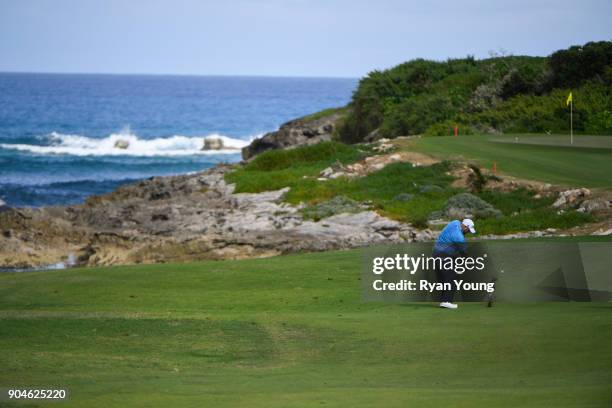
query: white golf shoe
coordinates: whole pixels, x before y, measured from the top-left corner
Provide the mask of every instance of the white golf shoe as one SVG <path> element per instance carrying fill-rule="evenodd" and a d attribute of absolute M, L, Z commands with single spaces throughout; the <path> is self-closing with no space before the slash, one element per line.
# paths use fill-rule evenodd
<path fill-rule="evenodd" d="M 443 302 L 439 304 L 440 308 L 453 309 L 457 309 L 459 305 L 448 302 Z"/>

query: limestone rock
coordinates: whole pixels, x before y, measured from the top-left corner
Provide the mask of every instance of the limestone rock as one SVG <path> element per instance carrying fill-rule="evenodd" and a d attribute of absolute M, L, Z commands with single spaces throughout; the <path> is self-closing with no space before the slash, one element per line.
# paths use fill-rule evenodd
<path fill-rule="evenodd" d="M 180 176 L 158 177 L 123 186 L 108 194 L 92 197 L 83 205 L 35 209 L 9 209 L 0 212 L 1 235 L 0 240 L 0 267 L 24 267 L 53 264 L 66 261 L 68 254 L 74 254 L 78 265 L 101 265 L 218 259 L 233 259 L 268 256 L 305 251 L 318 251 L 348 248 L 376 243 L 408 242 L 424 238 L 423 234 L 409 225 L 390 220 L 364 208 L 356 202 L 351 211 L 335 212 L 319 221 L 306 220 L 302 214 L 302 206 L 292 206 L 281 201 L 288 188 L 260 193 L 234 193 L 234 185 L 225 183 L 224 175 L 232 170 L 232 166 L 218 166 L 203 172 Z"/>
<path fill-rule="evenodd" d="M 551 205 L 555 208 L 575 207 L 583 200 L 591 195 L 591 191 L 586 188 L 578 188 L 564 191 L 560 193 L 558 199 Z"/>
<path fill-rule="evenodd" d="M 582 212 L 590 213 L 594 213 L 607 210 L 611 208 L 610 201 L 602 198 L 594 198 L 592 199 L 588 199 L 583 201 L 577 211 Z"/>
<path fill-rule="evenodd" d="M 612 235 L 612 228 L 608 228 L 610 229 L 602 229 L 594 232 L 592 235 L 603 236 Z"/>
<path fill-rule="evenodd" d="M 124 150 L 129 148 L 130 144 L 128 140 L 123 139 L 119 139 L 115 141 L 114 146 L 115 148 L 122 149 Z"/>
<path fill-rule="evenodd" d="M 342 172 L 344 171 L 341 171 L 334 173 L 329 176 L 330 179 L 335 179 L 337 178 L 346 176 L 346 173 Z"/>
<path fill-rule="evenodd" d="M 384 139 L 379 139 L 376 144 L 373 148 L 373 150 L 379 153 L 386 153 L 394 149 L 394 147 L 389 141 L 389 139 L 386 139 L 382 138 Z"/>
<path fill-rule="evenodd" d="M 284 149 L 304 145 L 308 145 L 331 140 L 334 131 L 337 125 L 337 122 L 341 117 L 343 113 L 338 112 L 315 119 L 304 118 L 293 120 L 284 124 L 276 131 L 270 132 L 259 138 L 254 140 L 250 145 L 243 148 L 242 153 L 243 159 L 248 160 L 259 154 L 268 150 L 279 149 Z"/>
<path fill-rule="evenodd" d="M 224 144 L 222 139 L 213 137 L 211 138 L 205 138 L 204 141 L 203 146 L 201 150 L 205 151 L 206 150 L 220 150 L 224 148 Z"/>
<path fill-rule="evenodd" d="M 329 178 L 333 173 L 334 172 L 332 168 L 330 167 L 328 167 L 326 168 L 320 172 L 320 176 L 322 177 Z"/>

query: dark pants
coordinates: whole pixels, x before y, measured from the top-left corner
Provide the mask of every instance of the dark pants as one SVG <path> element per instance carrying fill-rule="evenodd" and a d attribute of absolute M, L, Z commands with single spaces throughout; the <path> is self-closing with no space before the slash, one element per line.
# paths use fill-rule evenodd
<path fill-rule="evenodd" d="M 450 256 L 445 254 L 440 254 L 434 253 L 433 256 L 437 258 L 441 258 L 443 259 L 441 268 L 437 268 L 436 271 L 437 278 L 439 283 L 450 284 L 450 290 L 443 290 L 441 293 L 440 302 L 452 302 L 454 297 L 455 289 L 455 285 L 454 281 L 456 278 L 456 274 L 453 269 L 444 268 L 444 258 L 448 258 Z"/>

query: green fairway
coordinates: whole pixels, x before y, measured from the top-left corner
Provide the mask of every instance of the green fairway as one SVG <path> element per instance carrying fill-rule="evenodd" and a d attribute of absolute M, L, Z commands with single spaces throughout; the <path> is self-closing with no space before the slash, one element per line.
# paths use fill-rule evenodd
<path fill-rule="evenodd" d="M 406 148 L 444 158 L 462 157 L 469 160 L 476 160 L 481 166 L 491 169 L 494 161 L 501 173 L 524 178 L 571 186 L 578 186 L 612 188 L 612 136 L 574 136 L 575 145 L 569 146 L 569 135 L 467 135 L 456 137 L 424 137 L 410 140 Z"/>
<path fill-rule="evenodd" d="M 582 303 L 499 304 L 489 309 L 478 303 L 462 304 L 458 311 L 441 310 L 430 304 L 398 304 L 364 303 L 361 298 L 361 251 L 355 250 L 278 257 L 267 259 L 66 270 L 62 271 L 0 274 L 0 387 L 67 387 L 71 395 L 68 405 L 82 407 L 136 406 L 157 407 L 243 406 L 256 407 L 318 406 L 514 407 L 518 406 L 609 407 L 612 400 L 612 304 Z"/>

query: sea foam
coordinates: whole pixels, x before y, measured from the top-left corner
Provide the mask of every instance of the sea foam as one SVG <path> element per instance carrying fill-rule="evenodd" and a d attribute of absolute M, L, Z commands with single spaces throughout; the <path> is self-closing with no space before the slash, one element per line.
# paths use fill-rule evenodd
<path fill-rule="evenodd" d="M 127 129 L 118 133 L 114 133 L 104 138 L 95 138 L 79 135 L 53 132 L 46 137 L 47 145 L 19 144 L 0 144 L 2 148 L 29 152 L 37 154 L 61 154 L 79 156 L 139 156 L 143 157 L 230 154 L 239 153 L 241 148 L 247 146 L 256 136 L 246 140 L 237 139 L 217 134 L 212 134 L 205 136 L 190 136 L 174 135 L 170 137 L 163 137 L 148 139 L 140 138 Z M 222 139 L 224 148 L 220 150 L 201 150 L 205 139 Z M 126 149 L 115 147 L 116 143 L 121 140 L 130 143 Z"/>

